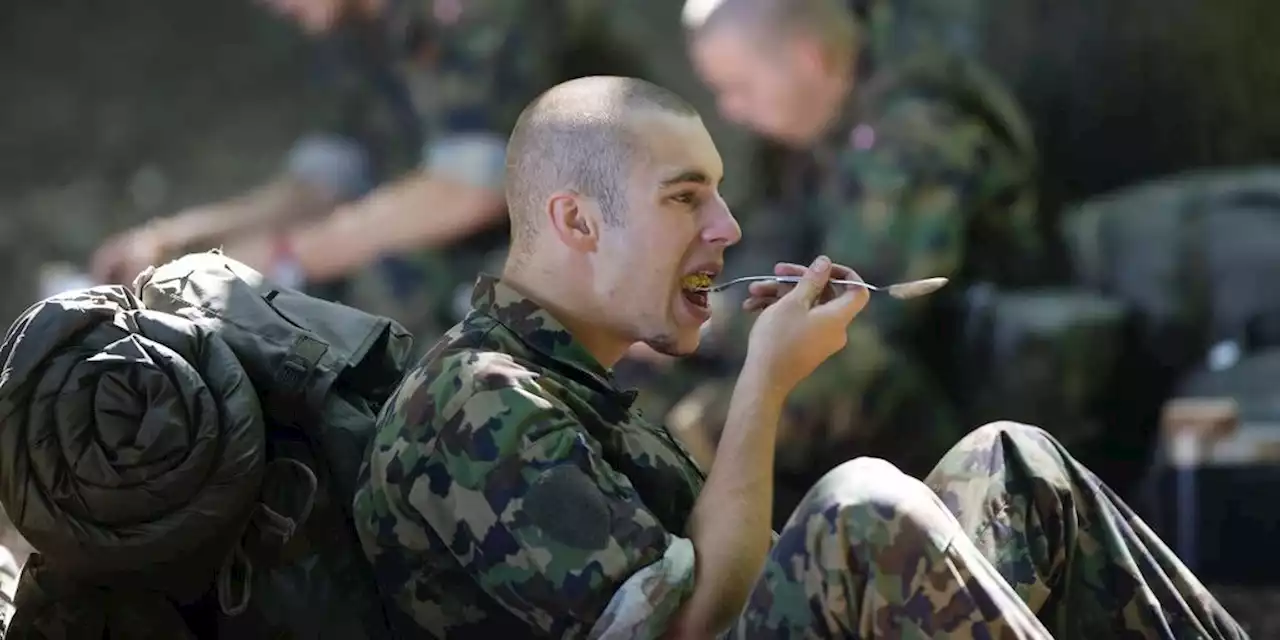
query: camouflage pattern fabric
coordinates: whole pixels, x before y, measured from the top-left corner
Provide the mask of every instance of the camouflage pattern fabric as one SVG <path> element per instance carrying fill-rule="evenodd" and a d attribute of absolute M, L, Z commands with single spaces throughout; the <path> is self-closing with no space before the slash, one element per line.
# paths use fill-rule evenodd
<path fill-rule="evenodd" d="M 833 469 L 813 487 L 782 530 L 743 613 L 728 638 L 873 638 L 877 637 L 966 638 L 1053 638 L 966 535 L 958 522 L 933 492 L 883 459 L 859 458 Z"/>
<path fill-rule="evenodd" d="M 611 376 L 549 314 L 508 287 L 485 276 L 474 287 L 472 314 L 429 351 L 383 409 L 369 464 L 361 471 L 354 520 L 383 592 L 409 619 L 405 628 L 422 628 L 437 637 L 525 637 L 532 630 L 556 638 L 586 637 L 619 590 L 637 592 L 605 615 L 604 628 L 621 629 L 644 623 L 660 630 L 677 610 L 694 576 L 692 544 L 672 532 L 682 532 L 705 477 L 683 447 L 665 430 L 651 425 L 630 409 L 636 394 L 616 387 Z"/>
<path fill-rule="evenodd" d="M 435 174 L 501 190 L 504 142 L 521 110 L 539 93 L 564 79 L 560 66 L 570 38 L 565 39 L 566 25 L 571 24 L 568 4 L 561 0 L 536 4 L 506 0 L 478 2 L 433 2 L 429 0 L 403 0 L 389 3 L 387 12 L 377 25 L 353 25 L 363 33 L 348 43 L 349 58 L 356 66 L 347 72 L 347 93 L 358 96 L 373 90 L 384 96 L 379 107 L 398 113 L 406 132 L 412 131 L 421 141 L 419 164 Z M 389 282 L 386 313 L 410 326 L 420 345 L 429 345 L 459 319 L 452 314 L 458 289 L 470 286 L 488 253 L 506 245 L 506 231 L 501 228 L 478 234 L 455 245 L 386 258 L 380 266 L 380 276 Z M 348 100 L 369 109 L 371 101 Z M 419 215 L 433 215 L 429 207 Z"/>
<path fill-rule="evenodd" d="M 355 502 L 358 531 L 385 593 L 404 615 L 405 631 L 437 637 L 661 637 L 694 586 L 695 549 L 686 534 L 688 516 L 704 483 L 704 474 L 666 429 L 649 424 L 633 407 L 634 398 L 549 313 L 496 279 L 482 277 L 475 286 L 474 309 L 409 375 L 379 418 L 380 429 Z M 1004 422 L 979 429 L 954 448 L 924 484 L 881 460 L 865 458 L 843 464 L 816 484 L 776 540 L 764 571 L 730 637 L 932 637 L 1051 638 L 1035 614 L 1063 629 L 1101 630 L 1099 637 L 1187 637 L 1243 637 L 1236 625 L 1134 516 L 1041 430 Z"/>
<path fill-rule="evenodd" d="M 1039 248 L 1035 228 L 1035 152 L 1024 116 L 1006 90 L 985 71 L 962 57 L 924 52 L 909 61 L 882 68 L 864 83 L 822 145 L 791 162 L 782 200 L 770 212 L 749 216 L 744 223 L 744 243 L 730 253 L 729 276 L 771 272 L 775 261 L 805 262 L 820 252 L 852 267 L 870 282 L 885 283 L 936 276 L 1015 283 Z M 964 433 L 955 408 L 926 356 L 912 347 L 919 336 L 936 333 L 937 301 L 953 293 L 945 291 L 941 296 L 906 302 L 878 298 L 850 329 L 849 347 L 826 363 L 793 394 L 780 446 L 779 469 L 799 473 L 808 485 L 818 473 L 859 454 L 885 457 L 918 477 Z M 712 382 L 682 403 L 679 414 L 671 414 L 672 428 L 685 434 L 702 429 L 713 441 L 723 421 L 732 381 Z M 740 364 L 753 316 L 734 311 L 739 299 L 725 301 L 727 319 L 706 348 L 727 362 Z"/>
<path fill-rule="evenodd" d="M 1175 555 L 1126 504 L 1046 431 L 1018 423 L 991 423 L 969 434 L 946 455 L 924 481 L 957 517 L 964 532 L 1057 638 L 1247 638 L 1247 634 Z"/>

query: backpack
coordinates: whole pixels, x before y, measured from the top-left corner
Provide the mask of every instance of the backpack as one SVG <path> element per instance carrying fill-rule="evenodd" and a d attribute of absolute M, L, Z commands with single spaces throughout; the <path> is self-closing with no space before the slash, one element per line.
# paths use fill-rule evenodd
<path fill-rule="evenodd" d="M 252 269 L 215 251 L 188 255 L 140 274 L 132 285 L 139 307 L 189 324 L 218 339 L 238 361 L 261 406 L 265 457 L 256 505 L 233 545 L 202 608 L 184 602 L 175 608 L 194 638 L 216 628 L 216 637 L 385 638 L 394 636 L 353 525 L 351 509 L 357 475 L 373 436 L 376 415 L 406 370 L 413 339 L 394 321 L 273 285 Z M 151 610 L 137 612 L 140 618 L 176 618 L 153 598 Z M 112 589 L 94 600 L 112 611 Z M 19 585 L 17 616 L 23 616 L 23 586 Z M 127 608 L 145 608 L 146 602 L 135 597 Z M 27 537 L 42 552 L 40 539 Z M 75 582 L 63 573 L 58 580 Z"/>
<path fill-rule="evenodd" d="M 266 475 L 262 502 L 279 505 L 278 514 L 291 513 L 293 522 L 271 522 L 275 517 L 257 518 L 246 534 L 244 549 L 255 571 L 238 606 L 249 604 L 272 626 L 287 629 L 293 637 L 374 638 L 391 636 L 369 563 L 363 555 L 351 517 L 358 473 L 374 434 L 376 416 L 408 368 L 413 337 L 394 321 L 269 284 L 258 272 L 217 252 L 189 255 L 140 275 L 133 285 L 145 307 L 184 317 L 209 328 L 224 340 L 240 360 L 260 396 L 267 425 L 267 461 L 296 461 L 291 470 Z"/>

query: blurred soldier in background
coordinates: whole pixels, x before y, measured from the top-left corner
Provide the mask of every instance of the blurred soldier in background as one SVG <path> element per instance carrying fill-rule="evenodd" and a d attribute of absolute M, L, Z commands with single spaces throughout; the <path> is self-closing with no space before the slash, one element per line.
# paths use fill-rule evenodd
<path fill-rule="evenodd" d="M 141 269 L 187 251 L 224 243 L 226 252 L 290 286 L 335 279 L 390 253 L 425 247 L 447 247 L 499 221 L 503 207 L 495 189 L 501 178 L 506 100 L 520 105 L 539 90 L 556 44 L 551 38 L 557 19 L 555 3 L 538 13 L 523 10 L 520 2 L 486 6 L 486 15 L 443 11 L 431 3 L 348 0 L 267 0 L 268 5 L 320 40 L 339 99 L 327 108 L 325 133 L 302 138 L 293 148 L 282 171 L 268 183 L 229 201 L 200 206 L 125 232 L 107 241 L 92 259 L 93 276 L 107 282 L 128 282 Z M 413 147 L 422 141 L 419 170 L 379 187 L 379 164 L 390 161 L 388 150 L 376 147 L 376 135 L 389 130 Z M 438 291 L 450 277 L 437 271 L 435 287 Z M 458 250 L 453 257 L 461 260 L 472 251 Z M 439 300 L 434 300 L 429 313 L 440 312 Z"/>
<path fill-rule="evenodd" d="M 928 277 L 1009 282 L 1032 271 L 1029 259 L 1035 256 L 1036 157 L 1032 136 L 1021 109 L 1003 86 L 970 58 L 894 24 L 889 0 L 848 4 L 847 0 L 690 0 L 684 15 L 695 68 L 717 96 L 721 115 L 800 152 L 788 160 L 781 197 L 768 212 L 746 216 L 746 244 L 731 254 L 727 276 L 771 273 L 771 264 L 821 252 L 857 269 L 871 282 L 883 284 Z M 780 485 L 792 477 L 801 488 L 837 463 L 859 455 L 882 456 L 918 476 L 964 433 L 950 399 L 940 387 L 917 338 L 941 331 L 930 300 L 903 302 L 885 298 L 868 305 L 868 321 L 850 327 L 849 348 L 832 358 L 792 395 L 779 444 Z M 669 415 L 672 426 L 704 452 L 722 426 L 733 377 L 694 389 Z M 714 354 L 736 365 L 750 315 L 738 313 L 712 333 Z M 784 497 L 778 512 L 790 509 Z M 915 36 L 911 48 L 900 44 Z"/>
<path fill-rule="evenodd" d="M 196 207 L 124 232 L 106 242 L 93 257 L 92 272 L 100 282 L 129 282 L 142 268 L 190 250 L 222 244 L 226 252 L 290 287 L 333 281 L 382 259 L 396 311 L 387 311 L 415 331 L 418 345 L 429 345 L 440 329 L 457 322 L 455 301 L 466 303 L 475 274 L 486 264 L 500 264 L 506 242 L 504 205 L 501 196 L 506 138 L 520 109 L 538 93 L 564 79 L 594 72 L 626 73 L 619 60 L 642 66 L 639 33 L 616 34 L 619 21 L 608 18 L 593 1 L 568 0 L 532 3 L 511 0 L 477 3 L 455 0 L 266 0 L 268 5 L 320 39 L 337 59 L 333 75 L 343 100 L 331 106 L 334 113 L 326 133 L 302 139 L 291 152 L 281 174 L 257 189 L 228 201 Z M 399 142 L 422 141 L 416 170 L 396 180 L 384 182 L 388 154 L 370 142 L 370 130 L 391 130 Z M 582 43 L 594 37 L 624 51 L 615 57 L 583 56 Z M 413 258 L 386 258 L 413 251 Z"/>

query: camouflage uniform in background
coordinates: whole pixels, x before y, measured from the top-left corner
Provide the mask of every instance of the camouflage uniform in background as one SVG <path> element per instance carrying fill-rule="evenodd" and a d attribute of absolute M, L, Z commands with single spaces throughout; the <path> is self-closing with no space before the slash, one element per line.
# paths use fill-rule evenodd
<path fill-rule="evenodd" d="M 666 429 L 650 423 L 634 409 L 635 391 L 625 390 L 550 314 L 499 281 L 483 276 L 474 288 L 473 312 L 434 346 L 384 408 L 369 464 L 362 471 L 355 506 L 357 527 L 384 595 L 394 602 L 407 631 L 437 637 L 660 638 L 694 588 L 696 557 L 687 522 L 704 484 L 704 473 Z M 901 637 L 1050 638 L 1038 618 L 1061 638 L 1167 637 L 1240 638 L 1245 635 L 1197 581 L 1121 502 L 1043 431 L 1022 424 L 996 423 L 977 430 L 955 446 L 923 484 L 881 460 L 865 458 L 844 464 L 814 486 L 774 543 L 765 569 L 730 637 Z"/>
<path fill-rule="evenodd" d="M 968 281 L 983 279 L 1006 283 L 1031 270 L 1024 260 L 1035 253 L 1036 155 L 1026 120 L 1013 98 L 995 78 L 965 56 L 925 49 L 904 60 L 879 65 L 858 81 L 841 117 L 815 149 L 796 155 L 786 168 L 780 202 L 745 219 L 743 243 L 729 252 L 726 277 L 770 272 L 779 260 L 806 264 L 819 252 L 853 268 L 869 282 L 883 284 L 944 275 L 958 282 L 939 294 L 907 303 L 878 297 L 850 329 L 849 347 L 834 356 L 794 393 L 780 438 L 779 472 L 797 474 L 805 487 L 820 473 L 858 454 L 884 457 L 918 477 L 963 434 L 962 422 L 933 362 L 947 359 L 930 344 L 945 327 L 937 321 L 941 301 L 954 300 Z M 669 424 L 684 436 L 718 438 L 733 385 L 731 376 L 706 383 L 677 405 Z M 724 300 L 721 324 L 704 350 L 737 368 L 753 316 L 737 311 L 741 297 Z M 676 378 L 693 378 L 687 371 L 677 371 Z"/>
<path fill-rule="evenodd" d="M 347 24 L 323 45 L 338 97 L 326 115 L 326 134 L 305 139 L 295 149 L 290 162 L 291 173 L 340 193 L 344 201 L 361 198 L 387 177 L 414 165 L 432 174 L 502 192 L 506 140 L 521 109 L 539 93 L 563 79 L 558 68 L 565 52 L 569 5 L 562 0 L 533 4 L 506 0 L 478 3 L 433 2 L 429 0 L 393 0 L 380 20 Z M 422 343 L 429 344 L 456 321 L 454 300 L 458 287 L 469 286 L 491 252 L 506 246 L 506 229 L 486 230 L 453 246 L 421 251 L 409 256 L 389 256 L 378 264 L 380 287 L 354 287 L 343 293 L 350 303 L 377 309 L 404 322 Z M 423 203 L 418 215 L 432 215 L 431 203 Z"/>
<path fill-rule="evenodd" d="M 370 191 L 384 177 L 415 163 L 426 171 L 502 192 L 506 141 L 522 109 L 543 91 L 574 76 L 604 73 L 648 77 L 674 87 L 697 86 L 690 66 L 678 48 L 680 32 L 657 27 L 659 9 L 674 5 L 674 0 L 659 0 L 614 12 L 594 0 L 489 0 L 482 2 L 435 0 L 393 0 L 380 22 L 351 24 L 327 43 L 335 87 L 342 98 L 333 103 L 325 128 L 335 133 L 304 140 L 296 149 L 291 164 L 292 172 L 354 199 Z M 507 230 L 501 225 L 453 246 L 386 258 L 380 266 L 383 295 L 375 295 L 366 288 L 353 287 L 351 304 L 387 314 L 407 325 L 424 348 L 464 316 L 473 279 L 506 250 Z M 711 123 L 732 148 L 743 149 L 746 136 L 734 137 Z M 415 141 L 411 159 L 401 158 L 405 141 Z M 432 215 L 431 203 L 424 203 L 418 215 Z M 393 166 L 375 167 L 374 158 L 384 159 Z M 740 166 L 751 153 L 734 153 Z M 593 55 L 593 48 L 606 48 L 605 55 Z M 693 95 L 709 103 L 704 91 Z"/>

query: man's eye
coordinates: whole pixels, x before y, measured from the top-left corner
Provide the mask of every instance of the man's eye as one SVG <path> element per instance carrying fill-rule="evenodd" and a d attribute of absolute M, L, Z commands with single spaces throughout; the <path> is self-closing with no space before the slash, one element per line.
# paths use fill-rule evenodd
<path fill-rule="evenodd" d="M 689 205 L 695 204 L 697 201 L 697 195 L 691 192 L 684 192 L 679 194 L 672 196 L 672 200 L 679 203 Z"/>

